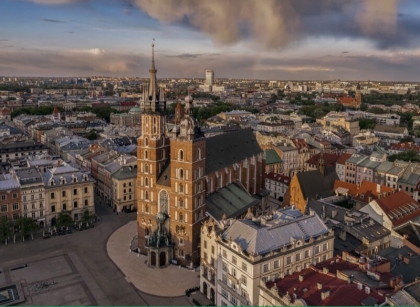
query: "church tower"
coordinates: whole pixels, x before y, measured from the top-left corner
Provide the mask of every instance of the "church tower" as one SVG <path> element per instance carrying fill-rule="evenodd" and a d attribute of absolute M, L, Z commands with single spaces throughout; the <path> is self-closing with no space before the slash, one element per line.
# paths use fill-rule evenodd
<path fill-rule="evenodd" d="M 361 89 L 360 85 L 358 82 L 356 89 L 355 99 L 357 103 L 359 109 L 362 103 L 362 99 L 361 92 L 360 93 Z"/>
<path fill-rule="evenodd" d="M 158 212 L 169 213 L 167 204 L 162 208 L 158 208 L 157 181 L 164 168 L 169 156 L 169 139 L 166 135 L 166 103 L 163 89 L 159 88 L 157 81 L 155 64 L 154 59 L 154 42 L 152 45 L 152 63 L 149 71 L 150 75 L 149 85 L 143 87 L 143 94 L 140 100 L 142 134 L 137 140 L 137 203 L 138 241 L 141 253 L 145 253 L 144 247 L 146 246 L 148 237 L 157 226 L 157 221 L 156 217 Z"/>
<path fill-rule="evenodd" d="M 170 207 L 171 223 L 171 231 L 174 235 L 174 256 L 178 263 L 186 265 L 197 264 L 200 258 L 199 245 L 200 239 L 201 223 L 205 215 L 206 210 L 205 201 L 205 181 L 204 177 L 206 156 L 206 143 L 196 120 L 193 116 L 193 99 L 189 94 L 185 99 L 185 113 L 179 124 L 179 128 L 171 136 L 171 160 L 170 164 L 171 170 L 171 203 Z"/>

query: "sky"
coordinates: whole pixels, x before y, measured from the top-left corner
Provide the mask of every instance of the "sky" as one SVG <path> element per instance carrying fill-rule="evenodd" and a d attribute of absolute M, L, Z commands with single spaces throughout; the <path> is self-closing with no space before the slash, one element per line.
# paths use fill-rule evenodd
<path fill-rule="evenodd" d="M 214 69 L 216 78 L 230 78 L 284 80 L 335 80 L 420 81 L 420 0 L 213 0 L 209 1 L 184 0 L 0 0 L 0 76 L 29 76 L 52 77 L 92 76 L 147 77 L 150 65 L 152 39 L 155 38 L 155 56 L 158 78 L 204 78 L 206 69 Z"/>

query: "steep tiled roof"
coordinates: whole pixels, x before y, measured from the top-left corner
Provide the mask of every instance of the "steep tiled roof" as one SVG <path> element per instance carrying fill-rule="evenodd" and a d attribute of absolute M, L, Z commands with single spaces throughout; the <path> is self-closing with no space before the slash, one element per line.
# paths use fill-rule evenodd
<path fill-rule="evenodd" d="M 341 157 L 338 155 L 327 153 L 323 153 L 325 161 L 325 166 L 326 168 L 330 167 L 334 167 L 335 168 L 336 161 Z M 318 161 L 321 155 L 321 153 L 318 153 L 310 158 L 310 159 L 306 161 L 306 163 L 314 165 L 318 165 Z"/>
<path fill-rule="evenodd" d="M 324 197 L 329 196 L 333 194 L 333 189 L 335 180 L 338 180 L 338 175 L 334 172 L 332 172 L 326 176 L 324 176 L 317 170 L 313 170 L 315 171 L 310 171 L 306 172 L 298 173 L 294 176 L 297 176 L 303 195 L 305 199 L 309 198 Z"/>
<path fill-rule="evenodd" d="M 358 270 L 358 266 L 341 260 L 337 264 L 336 259 L 331 259 L 316 266 L 318 267 L 327 267 L 330 272 L 326 274 L 319 269 L 312 266 L 309 268 L 277 280 L 273 282 L 267 282 L 267 287 L 272 288 L 275 282 L 279 295 L 283 297 L 287 293 L 293 300 L 294 294 L 297 299 L 303 299 L 307 306 L 360 306 L 365 299 L 372 298 L 371 302 L 380 304 L 385 301 L 385 297 L 380 295 L 377 290 L 371 289 L 368 294 L 364 289 L 359 289 L 357 283 L 348 283 L 347 280 L 343 280 L 336 277 L 334 271 L 347 269 Z M 328 298 L 322 299 L 321 291 L 330 291 Z M 299 281 L 299 275 L 303 275 L 303 280 Z M 322 285 L 322 289 L 317 288 L 318 284 Z M 338 266 L 334 270 L 334 266 Z M 326 264 L 331 262 L 331 265 Z"/>
<path fill-rule="evenodd" d="M 336 162 L 336 164 L 346 165 L 345 164 L 346 160 L 350 158 L 353 155 L 348 153 L 343 153 L 343 155 L 342 153 Z"/>
<path fill-rule="evenodd" d="M 391 220 L 394 227 L 401 225 L 419 216 L 420 216 L 420 203 L 416 201 L 403 191 L 399 191 L 389 196 L 381 198 L 376 200 L 376 202 L 381 208 L 384 212 Z"/>
<path fill-rule="evenodd" d="M 205 173 L 209 174 L 223 168 L 234 164 L 253 156 L 263 152 L 256 139 L 251 129 L 242 129 L 240 130 L 226 133 L 207 138 L 206 139 L 206 168 Z"/>

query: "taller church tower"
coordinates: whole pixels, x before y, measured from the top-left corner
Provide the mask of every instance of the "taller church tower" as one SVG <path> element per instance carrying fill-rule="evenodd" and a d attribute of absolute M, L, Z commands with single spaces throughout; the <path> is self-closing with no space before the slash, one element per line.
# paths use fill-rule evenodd
<path fill-rule="evenodd" d="M 140 108 L 142 112 L 141 120 L 142 134 L 137 140 L 137 205 L 138 213 L 137 217 L 138 225 L 138 241 L 141 253 L 145 252 L 144 248 L 147 244 L 148 237 L 157 226 L 156 216 L 159 211 L 169 215 L 168 202 L 163 202 L 159 208 L 158 203 L 158 198 L 156 186 L 159 176 L 163 170 L 169 154 L 169 139 L 166 135 L 166 117 L 165 113 L 166 107 L 166 103 L 163 89 L 159 88 L 157 81 L 154 57 L 154 42 L 152 45 L 152 64 L 149 70 L 150 76 L 150 80 L 148 85 L 143 87 L 143 94 L 140 100 Z"/>

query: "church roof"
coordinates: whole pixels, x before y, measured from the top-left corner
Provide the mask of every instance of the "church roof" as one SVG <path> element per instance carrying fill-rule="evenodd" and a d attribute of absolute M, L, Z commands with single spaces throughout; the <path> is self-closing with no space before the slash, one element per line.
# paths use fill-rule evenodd
<path fill-rule="evenodd" d="M 243 129 L 218 135 L 212 137 L 206 138 L 206 167 L 205 174 L 209 174 L 226 167 L 263 152 L 256 139 L 251 129 Z"/>
<path fill-rule="evenodd" d="M 331 196 L 333 193 L 334 181 L 339 179 L 335 171 L 331 172 L 327 176 L 323 176 L 318 170 L 312 170 L 314 171 L 309 171 L 296 174 L 302 191 L 303 197 L 306 199 L 311 198 L 324 197 Z"/>
<path fill-rule="evenodd" d="M 224 214 L 225 214 L 227 218 L 236 218 L 242 214 L 247 212 L 248 208 L 252 207 L 259 203 L 259 200 L 253 197 L 245 190 L 237 184 L 232 183 L 224 187 L 213 193 L 209 194 L 206 200 L 207 210 L 210 215 L 217 220 L 221 220 Z"/>

